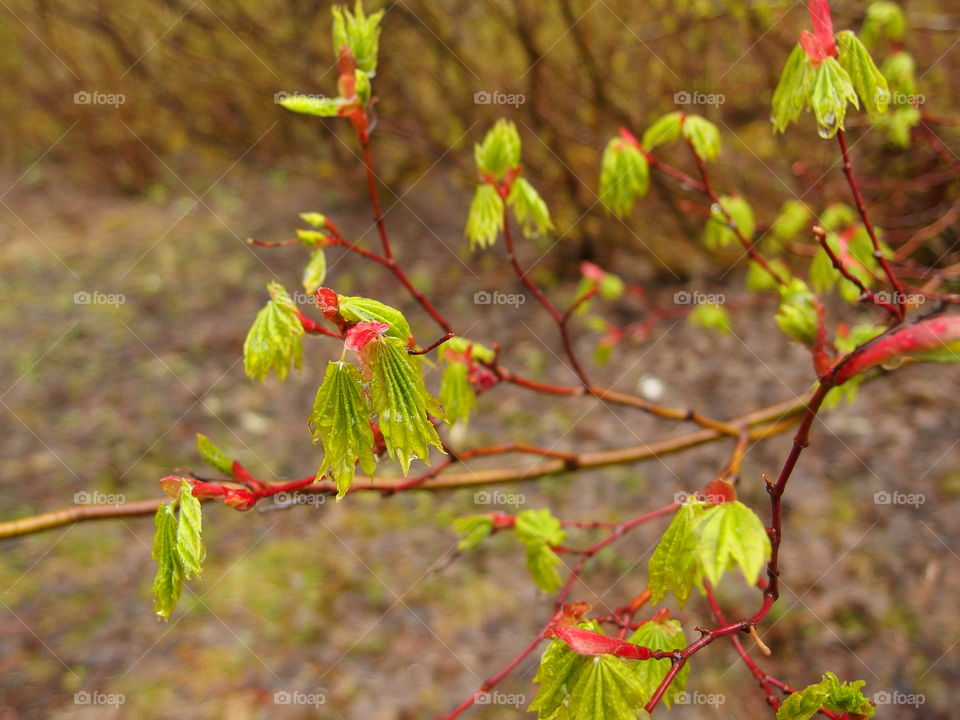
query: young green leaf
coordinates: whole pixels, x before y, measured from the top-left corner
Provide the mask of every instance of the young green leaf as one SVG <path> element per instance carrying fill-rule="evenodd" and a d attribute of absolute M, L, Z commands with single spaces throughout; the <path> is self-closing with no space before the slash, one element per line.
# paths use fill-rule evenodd
<path fill-rule="evenodd" d="M 679 620 L 667 619 L 665 620 L 651 620 L 644 623 L 628 638 L 629 642 L 654 650 L 681 650 L 688 644 Z M 643 702 L 648 701 L 671 668 L 671 661 L 666 658 L 657 660 L 653 659 L 635 662 L 634 671 L 644 691 Z M 663 701 L 668 708 L 676 696 L 684 691 L 690 672 L 689 662 L 679 672 L 663 696 Z"/>
<path fill-rule="evenodd" d="M 465 232 L 470 241 L 470 249 L 490 247 L 494 244 L 499 233 L 503 229 L 504 215 L 504 207 L 503 200 L 495 188 L 487 183 L 482 183 L 476 189 L 470 207 Z"/>
<path fill-rule="evenodd" d="M 507 171 L 520 166 L 521 143 L 518 131 L 514 123 L 500 118 L 486 134 L 482 142 L 474 146 L 474 156 L 476 165 L 479 171 L 488 174 L 498 181 L 502 180 Z"/>
<path fill-rule="evenodd" d="M 687 315 L 687 322 L 693 325 L 707 329 L 714 330 L 722 334 L 729 334 L 731 330 L 730 317 L 726 309 L 716 304 L 699 304 Z"/>
<path fill-rule="evenodd" d="M 324 380 L 317 392 L 308 424 L 314 442 L 320 441 L 324 451 L 323 461 L 318 471 L 318 477 L 329 471 L 337 485 L 338 499 L 342 498 L 351 485 L 357 461 L 369 476 L 375 471 L 376 462 L 373 452 L 374 437 L 370 424 L 371 407 L 363 389 L 363 382 L 359 370 L 353 364 L 330 361 L 327 366 Z"/>
<path fill-rule="evenodd" d="M 883 37 L 895 42 L 900 41 L 904 34 L 906 27 L 906 20 L 902 10 L 899 5 L 891 0 L 877 0 L 869 5 L 861 32 L 864 43 L 870 46 L 874 45 Z"/>
<path fill-rule="evenodd" d="M 385 323 L 390 326 L 386 334 L 406 343 L 411 336 L 410 326 L 404 316 L 399 310 L 373 299 L 363 297 L 338 295 L 338 312 L 346 320 L 353 322 L 370 322 Z"/>
<path fill-rule="evenodd" d="M 855 34 L 849 31 L 843 31 L 837 35 L 839 50 L 839 63 L 848 73 L 853 86 L 869 113 L 884 113 L 892 97 L 886 79 L 874 63 L 867 49 Z"/>
<path fill-rule="evenodd" d="M 517 177 L 512 184 L 507 200 L 507 205 L 512 208 L 525 236 L 530 237 L 543 234 L 554 229 L 548 207 L 535 188 L 524 177 Z"/>
<path fill-rule="evenodd" d="M 739 501 L 730 501 L 708 508 L 695 523 L 694 530 L 697 536 L 697 557 L 705 577 L 714 585 L 718 584 L 723 573 L 735 565 L 739 566 L 748 585 L 754 585 L 771 554 L 770 540 L 761 521 L 753 511 Z"/>
<path fill-rule="evenodd" d="M 833 203 L 826 208 L 820 216 L 819 221 L 819 225 L 828 230 L 838 231 L 844 229 L 854 222 L 856 218 L 856 213 L 854 209 L 844 203 Z"/>
<path fill-rule="evenodd" d="M 622 137 L 615 137 L 608 142 L 602 157 L 599 197 L 606 208 L 611 212 L 621 217 L 628 216 L 638 198 L 643 197 L 647 192 L 649 185 L 649 164 L 643 151 L 633 143 Z"/>
<path fill-rule="evenodd" d="M 408 472 L 411 459 L 418 458 L 429 464 L 428 444 L 444 451 L 428 413 L 442 419 L 442 412 L 437 402 L 426 390 L 423 379 L 420 357 L 409 355 L 401 341 L 392 337 L 384 337 L 369 344 L 368 362 L 372 378 L 370 387 L 373 407 L 390 456 L 400 462 L 404 475 Z"/>
<path fill-rule="evenodd" d="M 562 579 L 557 570 L 563 563 L 550 546 L 560 545 L 567 538 L 560 522 L 550 512 L 547 508 L 536 510 L 525 510 L 517 514 L 515 525 L 516 536 L 527 549 L 527 566 L 537 586 L 546 592 L 556 592 L 562 584 Z"/>
<path fill-rule="evenodd" d="M 197 448 L 204 462 L 213 468 L 229 476 L 232 476 L 233 461 L 224 453 L 205 435 L 197 433 Z"/>
<path fill-rule="evenodd" d="M 777 713 L 777 720 L 808 720 L 818 713 L 821 708 L 836 713 L 847 713 L 847 716 L 868 719 L 874 716 L 875 708 L 862 693 L 861 688 L 865 685 L 865 681 L 841 682 L 832 672 L 826 672 L 821 681 L 789 695 L 784 701 Z"/>
<path fill-rule="evenodd" d="M 153 587 L 154 602 L 153 607 L 159 617 L 168 618 L 175 608 L 183 588 L 184 574 L 177 550 L 177 519 L 172 502 L 160 504 L 155 515 L 155 533 L 151 555 L 157 564 Z"/>
<path fill-rule="evenodd" d="M 472 385 L 468 379 L 469 369 L 465 362 L 452 361 L 447 363 L 442 375 L 439 397 L 440 404 L 443 408 L 445 418 L 448 423 L 453 424 L 459 421 L 466 427 L 471 413 L 476 405 L 476 395 Z"/>
<path fill-rule="evenodd" d="M 531 576 L 538 588 L 547 593 L 556 593 L 564 583 L 557 568 L 562 567 L 563 563 L 555 552 L 545 544 L 527 545 L 526 554 L 526 565 Z"/>
<path fill-rule="evenodd" d="M 808 105 L 815 81 L 816 71 L 813 61 L 798 43 L 794 48 L 787 60 L 772 99 L 772 120 L 775 131 L 783 133 L 787 126 L 796 121 L 802 112 Z"/>
<path fill-rule="evenodd" d="M 317 212 L 305 212 L 298 215 L 303 221 L 315 228 L 325 228 L 327 225 L 327 219 L 324 214 Z"/>
<path fill-rule="evenodd" d="M 321 247 L 312 251 L 309 261 L 304 271 L 302 281 L 304 287 L 307 293 L 312 293 L 317 289 L 322 286 L 326 275 L 327 265 L 324 251 Z"/>
<path fill-rule="evenodd" d="M 854 86 L 848 73 L 834 57 L 827 57 L 818 65 L 810 103 L 816 118 L 819 134 L 824 138 L 833 138 L 839 130 L 844 130 L 844 121 L 848 102 L 859 108 L 859 101 Z"/>
<path fill-rule="evenodd" d="M 382 10 L 369 15 L 365 14 L 361 1 L 357 0 L 353 13 L 343 6 L 332 6 L 333 22 L 332 31 L 334 50 L 338 58 L 343 45 L 348 48 L 356 61 L 357 67 L 369 77 L 373 77 L 376 71 L 380 30 L 380 22 L 384 14 Z"/>
<path fill-rule="evenodd" d="M 293 94 L 280 98 L 280 105 L 286 109 L 297 113 L 325 117 L 337 117 L 341 109 L 345 104 L 345 100 L 341 98 L 332 98 L 320 97 L 298 94 Z"/>
<path fill-rule="evenodd" d="M 648 152 L 658 145 L 675 142 L 680 136 L 684 114 L 680 112 L 673 112 L 663 116 L 653 123 L 643 134 L 641 144 L 644 150 Z"/>
<path fill-rule="evenodd" d="M 697 519 L 704 511 L 701 503 L 691 501 L 686 503 L 678 510 L 666 531 L 661 538 L 648 564 L 648 586 L 651 593 L 651 601 L 655 604 L 660 602 L 668 591 L 672 591 L 681 607 L 684 606 L 693 588 L 700 584 L 700 573 L 697 562 L 697 537 L 694 531 L 694 526 Z"/>
<path fill-rule="evenodd" d="M 206 553 L 202 537 L 202 514 L 200 500 L 192 494 L 193 484 L 183 480 L 180 485 L 180 490 L 178 502 L 179 513 L 176 534 L 176 550 L 186 579 L 191 579 L 198 576 L 202 573 L 202 563 L 205 558 Z"/>
<path fill-rule="evenodd" d="M 488 514 L 479 514 L 454 519 L 453 525 L 455 533 L 460 537 L 456 548 L 461 551 L 466 551 L 474 548 L 493 532 L 493 518 Z"/>
<path fill-rule="evenodd" d="M 461 336 L 454 336 L 441 346 L 441 354 L 456 353 L 466 355 L 469 349 L 471 357 L 476 360 L 482 362 L 493 362 L 495 355 L 492 349 L 482 344 L 470 340 Z"/>
<path fill-rule="evenodd" d="M 780 285 L 769 272 L 758 263 L 750 260 L 745 279 L 745 285 L 747 290 L 752 293 L 758 293 L 776 290 Z M 774 259 L 767 262 L 779 277 L 789 280 L 791 276 L 790 270 L 786 263 L 779 259 Z"/>
<path fill-rule="evenodd" d="M 251 378 L 264 381 L 272 369 L 279 380 L 284 381 L 292 365 L 299 369 L 302 361 L 302 351 L 301 336 L 305 333 L 295 305 L 283 287 L 278 283 L 272 282 L 267 286 L 272 299 L 258 313 L 244 343 L 244 366 L 246 374 Z"/>
<path fill-rule="evenodd" d="M 818 324 L 818 316 L 814 296 L 804 282 L 795 277 L 788 285 L 779 289 L 780 295 L 780 304 L 775 319 L 780 330 L 789 337 L 807 346 L 812 346 L 815 340 Z"/>
<path fill-rule="evenodd" d="M 702 160 L 709 161 L 715 160 L 719 153 L 720 147 L 720 134 L 716 125 L 702 117 L 695 115 L 686 115 L 682 124 L 682 133 L 684 138 L 689 141 L 695 152 Z"/>
<path fill-rule="evenodd" d="M 742 196 L 721 196 L 719 206 L 715 205 L 711 208 L 711 216 L 705 225 L 704 234 L 705 245 L 712 250 L 737 242 L 738 238 L 722 210 L 725 210 L 731 216 L 732 222 L 748 240 L 752 239 L 756 228 L 754 213 L 749 203 Z"/>
<path fill-rule="evenodd" d="M 780 208 L 780 213 L 770 228 L 770 235 L 780 242 L 777 247 L 784 242 L 792 239 L 806 229 L 811 213 L 809 207 L 800 200 L 786 200 Z"/>
<path fill-rule="evenodd" d="M 566 534 L 559 520 L 553 516 L 549 509 L 543 507 L 542 509 L 521 511 L 516 517 L 515 529 L 518 539 L 526 545 L 546 544 L 555 546 L 563 543 L 566 538 Z"/>

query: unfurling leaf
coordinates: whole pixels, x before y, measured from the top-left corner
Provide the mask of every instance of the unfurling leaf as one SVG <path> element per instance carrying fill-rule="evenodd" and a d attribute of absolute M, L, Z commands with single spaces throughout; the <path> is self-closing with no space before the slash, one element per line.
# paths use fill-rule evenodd
<path fill-rule="evenodd" d="M 271 297 L 270 301 L 259 312 L 246 338 L 244 345 L 244 366 L 246 374 L 253 379 L 264 381 L 272 369 L 278 379 L 284 381 L 292 365 L 299 369 L 302 361 L 302 351 L 301 336 L 305 333 L 295 305 L 283 287 L 279 283 L 271 282 L 268 286 Z"/>
<path fill-rule="evenodd" d="M 482 344 L 473 341 L 461 336 L 454 336 L 441 346 L 441 354 L 446 356 L 451 353 L 457 353 L 465 355 L 469 352 L 470 356 L 474 359 L 481 362 L 493 362 L 495 355 L 492 349 Z"/>
<path fill-rule="evenodd" d="M 334 98 L 318 97 L 310 95 L 294 94 L 280 98 L 280 105 L 286 109 L 297 113 L 325 117 L 337 117 L 341 109 L 347 102 L 341 98 Z"/>
<path fill-rule="evenodd" d="M 306 212 L 298 214 L 300 218 L 315 228 L 325 228 L 327 225 L 327 219 L 324 214 L 317 212 Z"/>
<path fill-rule="evenodd" d="M 327 268 L 325 254 L 323 248 L 319 248 L 312 251 L 309 261 L 304 271 L 302 281 L 304 287 L 307 293 L 311 294 L 323 285 Z"/>
<path fill-rule="evenodd" d="M 545 592 L 556 592 L 563 582 L 556 568 L 562 567 L 562 562 L 550 546 L 558 546 L 565 540 L 566 534 L 560 522 L 550 512 L 547 508 L 536 510 L 524 510 L 516 516 L 515 530 L 517 538 L 527 549 L 527 566 L 535 583 Z"/>
<path fill-rule="evenodd" d="M 694 531 L 695 522 L 704 510 L 703 504 L 696 502 L 687 502 L 678 510 L 666 531 L 661 538 L 648 564 L 648 586 L 651 593 L 651 601 L 655 604 L 660 602 L 668 591 L 673 592 L 681 608 L 685 605 L 693 588 L 699 585 L 701 574 L 697 561 L 697 537 Z"/>
<path fill-rule="evenodd" d="M 812 346 L 815 340 L 818 324 L 818 317 L 815 298 L 807 286 L 802 280 L 795 278 L 787 285 L 780 288 L 780 304 L 775 319 L 780 330 L 789 337 L 807 346 Z"/>
<path fill-rule="evenodd" d="M 483 540 L 490 535 L 493 530 L 493 518 L 488 514 L 478 514 L 455 519 L 453 524 L 455 533 L 460 537 L 456 548 L 461 551 L 472 550 Z"/>
<path fill-rule="evenodd" d="M 859 100 L 850 76 L 834 57 L 826 57 L 817 68 L 810 104 L 816 118 L 819 134 L 824 138 L 833 138 L 839 130 L 844 130 L 844 121 L 848 102 L 859 108 Z"/>
<path fill-rule="evenodd" d="M 697 536 L 697 555 L 702 572 L 713 585 L 717 585 L 724 572 L 735 565 L 739 566 L 748 585 L 754 585 L 771 554 L 771 545 L 766 530 L 757 515 L 740 501 L 723 502 L 707 509 L 695 523 L 694 531 Z"/>
<path fill-rule="evenodd" d="M 210 466 L 229 476 L 232 476 L 233 461 L 224 453 L 205 435 L 197 433 L 197 448 L 203 460 Z"/>
<path fill-rule="evenodd" d="M 389 327 L 386 335 L 396 338 L 405 344 L 411 336 L 410 326 L 404 316 L 399 310 L 373 299 L 362 297 L 338 295 L 338 311 L 341 317 L 348 321 L 361 322 L 386 323 Z"/>
<path fill-rule="evenodd" d="M 686 647 L 687 642 L 679 620 L 667 619 L 663 620 L 651 619 L 641 625 L 628 639 L 630 643 L 654 650 L 680 650 Z M 670 658 L 642 660 L 634 664 L 634 669 L 644 692 L 644 702 L 650 698 L 663 680 L 671 667 Z M 684 691 L 690 672 L 689 662 L 679 672 L 663 696 L 663 701 L 668 708 L 677 695 Z"/>
<path fill-rule="evenodd" d="M 515 123 L 500 118 L 486 134 L 482 142 L 474 146 L 474 157 L 477 168 L 481 173 L 486 173 L 498 181 L 503 179 L 507 171 L 516 168 L 520 165 L 521 151 L 521 142 Z"/>
<path fill-rule="evenodd" d="M 681 132 L 681 125 L 683 121 L 684 114 L 680 112 L 671 112 L 655 121 L 643 134 L 641 144 L 644 150 L 648 152 L 657 146 L 663 144 L 671 143 L 679 139 Z"/>
<path fill-rule="evenodd" d="M 476 395 L 472 385 L 468 379 L 469 369 L 465 362 L 450 361 L 444 369 L 442 376 L 439 398 L 447 422 L 451 424 L 461 421 L 464 427 L 468 424 L 469 418 L 476 404 Z"/>
<path fill-rule="evenodd" d="M 503 200 L 495 188 L 487 183 L 482 183 L 477 187 L 470 206 L 465 232 L 470 241 L 471 250 L 477 247 L 484 248 L 492 246 L 503 227 L 504 218 L 503 213 L 504 207 Z"/>
<path fill-rule="evenodd" d="M 408 472 L 411 459 L 418 458 L 429 464 L 428 445 L 433 445 L 443 452 L 442 445 L 428 413 L 442 419 L 442 412 L 437 402 L 426 390 L 422 376 L 421 357 L 408 354 L 402 342 L 396 338 L 386 337 L 367 346 L 368 362 L 372 377 L 370 386 L 373 407 L 390 456 L 400 462 L 404 475 Z"/>
<path fill-rule="evenodd" d="M 202 514 L 200 500 L 192 494 L 193 484 L 189 482 L 181 482 L 178 503 L 179 514 L 176 533 L 176 550 L 182 566 L 185 579 L 191 579 L 198 576 L 202 573 L 202 563 L 205 558 L 206 553 L 202 537 Z"/>
<path fill-rule="evenodd" d="M 780 213 L 770 228 L 770 235 L 778 241 L 778 248 L 785 242 L 792 239 L 804 231 L 811 216 L 811 211 L 806 204 L 798 200 L 786 200 L 780 208 Z"/>
<path fill-rule="evenodd" d="M 854 717 L 868 719 L 874 716 L 875 708 L 862 693 L 861 688 L 865 685 L 865 681 L 841 682 L 832 672 L 826 672 L 820 682 L 788 695 L 777 712 L 777 720 L 808 720 L 818 713 L 821 708 L 835 713 L 846 713 L 845 717 Z"/>
<path fill-rule="evenodd" d="M 342 46 L 346 46 L 356 61 L 357 67 L 369 77 L 373 77 L 376 71 L 380 30 L 380 22 L 384 14 L 382 10 L 369 15 L 365 14 L 361 1 L 357 0 L 353 13 L 343 6 L 332 6 L 333 21 L 332 32 L 335 55 L 339 58 Z"/>
<path fill-rule="evenodd" d="M 849 31 L 842 31 L 837 37 L 839 48 L 839 63 L 848 73 L 853 86 L 868 112 L 884 113 L 891 99 L 891 96 L 886 79 L 874 63 L 867 49 L 855 34 Z"/>
<path fill-rule="evenodd" d="M 702 159 L 708 161 L 715 160 L 719 153 L 720 147 L 720 134 L 716 125 L 702 117 L 695 115 L 686 115 L 683 120 L 682 131 L 683 136 L 691 145 L 698 156 Z"/>
<path fill-rule="evenodd" d="M 182 591 L 184 579 L 184 573 L 177 551 L 177 519 L 172 503 L 168 502 L 160 505 L 155 516 L 155 533 L 152 551 L 152 556 L 157 565 L 153 588 L 154 601 L 153 608 L 159 617 L 168 618 L 175 608 Z"/>
<path fill-rule="evenodd" d="M 604 205 L 608 210 L 621 217 L 629 215 L 637 199 L 645 195 L 649 186 L 649 165 L 643 150 L 638 147 L 632 136 L 624 137 L 622 132 L 621 136 L 609 140 L 602 157 L 599 196 Z"/>
<path fill-rule="evenodd" d="M 797 120 L 802 112 L 808 105 L 815 81 L 816 71 L 812 60 L 798 43 L 794 48 L 787 60 L 772 99 L 772 120 L 775 130 L 782 133 L 786 127 Z"/>
<path fill-rule="evenodd" d="M 747 240 L 751 240 L 754 234 L 756 226 L 753 211 L 749 203 L 742 196 L 721 196 L 719 206 L 715 204 L 711 209 L 711 216 L 705 225 L 704 236 L 704 243 L 711 251 L 738 241 L 738 237 L 732 226 L 731 222 Z M 731 220 L 727 220 L 723 210 L 730 216 Z"/>
<path fill-rule="evenodd" d="M 543 234 L 554 229 L 548 207 L 535 188 L 524 177 L 517 177 L 512 184 L 507 200 L 507 205 L 512 208 L 517 219 L 521 225 L 524 235 L 528 237 Z"/>
<path fill-rule="evenodd" d="M 374 472 L 376 463 L 373 451 L 374 438 L 370 423 L 371 406 L 363 390 L 363 383 L 359 370 L 349 363 L 330 361 L 327 367 L 324 380 L 317 392 L 309 422 L 314 442 L 320 441 L 324 451 L 323 461 L 318 472 L 318 477 L 329 471 L 337 485 L 338 499 L 342 498 L 351 485 L 357 461 L 368 475 Z"/>

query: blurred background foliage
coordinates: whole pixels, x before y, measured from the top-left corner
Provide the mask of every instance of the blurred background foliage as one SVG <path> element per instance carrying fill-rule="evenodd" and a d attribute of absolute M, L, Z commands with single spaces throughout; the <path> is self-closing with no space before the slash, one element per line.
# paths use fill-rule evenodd
<path fill-rule="evenodd" d="M 815 202 L 829 195 L 836 174 L 820 177 L 836 156 L 828 143 L 779 141 L 769 130 L 769 101 L 781 67 L 805 20 L 804 6 L 795 2 L 566 0 L 545 3 L 528 0 L 401 0 L 388 4 L 377 83 L 380 118 L 375 141 L 381 178 L 400 194 L 437 168 L 466 187 L 473 179 L 469 146 L 502 114 L 517 122 L 524 137 L 526 170 L 556 213 L 559 234 L 572 238 L 567 253 L 606 261 L 613 246 L 656 251 L 674 271 L 705 260 L 669 238 L 698 236 L 700 221 L 655 183 L 660 202 L 647 205 L 642 226 L 635 231 L 607 218 L 595 200 L 599 150 L 620 124 L 640 131 L 661 114 L 679 107 L 706 115 L 721 127 L 725 149 L 718 170 L 718 185 L 774 210 L 791 192 Z M 4 127 L 0 161 L 19 168 L 47 150 L 63 173 L 121 191 L 141 193 L 182 180 L 201 188 L 217 180 L 222 167 L 235 161 L 260 173 L 343 180 L 342 187 L 361 189 L 346 123 L 290 116 L 274 102 L 275 92 L 334 93 L 335 73 L 329 33 L 329 2 L 164 0 L 138 3 L 12 0 L 0 20 L 1 70 L 7 84 L 0 106 Z M 913 0 L 905 4 L 911 21 L 905 48 L 916 56 L 928 113 L 945 113 L 955 102 L 951 62 L 939 62 L 956 38 L 956 17 L 946 14 L 948 2 Z M 877 131 L 856 144 L 861 172 L 890 179 L 915 174 L 929 165 L 932 153 L 895 151 Z M 919 225 L 944 202 L 942 185 L 909 194 L 878 187 L 882 227 Z M 834 2 L 837 28 L 860 28 L 868 2 Z M 120 107 L 74 104 L 75 91 L 124 94 Z M 684 105 L 682 96 L 698 93 L 722 97 L 715 105 Z M 522 104 L 477 104 L 494 93 L 522 97 Z M 800 135 L 814 127 L 810 118 L 788 132 Z M 891 48 L 883 42 L 877 49 L 879 63 Z M 70 129 L 70 142 L 56 142 Z"/>

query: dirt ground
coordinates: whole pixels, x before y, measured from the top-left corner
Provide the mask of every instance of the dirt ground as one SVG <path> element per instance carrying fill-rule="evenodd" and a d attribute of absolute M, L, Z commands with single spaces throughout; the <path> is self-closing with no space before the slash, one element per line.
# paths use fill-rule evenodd
<path fill-rule="evenodd" d="M 82 524 L 3 543 L 0 567 L 0 719 L 18 718 L 428 718 L 450 709 L 516 654 L 550 613 L 550 599 L 533 589 L 514 539 L 503 534 L 453 561 L 452 517 L 487 510 L 470 491 L 351 497 L 343 502 L 243 514 L 212 505 L 205 513 L 208 565 L 168 623 L 156 622 L 150 608 L 152 524 L 148 518 Z M 41 173 L 30 174 L 5 196 L 0 211 L 0 402 L 0 520 L 82 502 L 82 493 L 137 499 L 158 496 L 158 479 L 179 467 L 197 469 L 194 434 L 201 431 L 266 477 L 299 477 L 320 463 L 304 423 L 323 366 L 340 348 L 319 339 L 308 342 L 304 368 L 285 383 L 254 384 L 242 375 L 242 340 L 273 276 L 295 289 L 305 256 L 301 249 L 251 249 L 243 240 L 287 238 L 299 211 L 323 210 L 357 239 L 373 240 L 366 208 L 344 203 L 319 183 L 248 177 L 240 169 L 201 200 L 181 188 L 138 199 L 99 196 Z M 774 655 L 763 663 L 770 672 L 799 687 L 815 681 L 824 670 L 867 682 L 866 691 L 919 702 L 878 707 L 877 718 L 952 719 L 960 680 L 960 526 L 960 421 L 956 367 L 912 367 L 875 381 L 855 402 L 822 416 L 786 498 L 782 599 L 760 631 Z M 736 313 L 733 334 L 723 337 L 670 320 L 643 344 L 620 347 L 607 367 L 588 366 L 599 383 L 628 391 L 662 382 L 662 401 L 727 417 L 802 393 L 813 381 L 806 354 L 775 331 L 770 304 Z M 503 341 L 506 365 L 535 377 L 571 383 L 552 327 L 530 297 L 519 307 L 474 305 L 476 291 L 521 292 L 498 250 L 470 260 L 461 231 L 468 199 L 443 186 L 423 184 L 387 215 L 400 257 L 462 332 L 481 342 Z M 503 386 L 484 396 L 463 446 L 512 439 L 577 450 L 617 447 L 664 438 L 693 428 L 589 400 L 545 397 Z M 547 506 L 562 519 L 625 519 L 671 501 L 675 492 L 702 487 L 724 463 L 730 448 L 722 443 L 647 462 L 500 488 L 527 508 Z M 715 698 L 714 704 L 674 706 L 677 719 L 766 717 L 769 711 L 729 644 L 718 643 L 696 657 L 690 691 Z M 600 554 L 572 597 L 615 608 L 645 587 L 645 563 L 664 524 L 653 523 Z M 332 252 L 329 284 L 341 292 L 372 295 L 407 311 L 420 338 L 436 332 L 387 276 Z M 776 473 L 789 445 L 786 435 L 749 449 L 740 498 L 766 515 L 761 473 Z M 516 703 L 478 707 L 467 718 L 521 718 L 533 695 L 534 656 L 498 688 Z M 666 300 L 679 288 L 744 296 L 738 272 L 721 281 L 705 276 L 686 282 L 663 280 L 647 289 Z M 732 616 L 754 611 L 758 597 L 731 579 L 720 595 Z M 710 621 L 702 599 L 677 612 L 687 632 Z M 630 280 L 650 276 L 651 258 L 638 257 L 616 269 Z M 596 336 L 583 332 L 577 344 L 587 358 Z M 125 300 L 84 304 L 76 292 Z M 569 278 L 549 288 L 557 297 L 573 292 Z M 302 704 L 276 704 L 276 692 Z M 913 493 L 913 504 L 885 503 Z M 93 704 L 115 695 L 123 704 Z"/>

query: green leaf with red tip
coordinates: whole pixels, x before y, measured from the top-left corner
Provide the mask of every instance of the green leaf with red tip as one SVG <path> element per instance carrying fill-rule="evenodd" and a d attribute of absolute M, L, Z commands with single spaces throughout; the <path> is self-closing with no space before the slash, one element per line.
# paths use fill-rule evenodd
<path fill-rule="evenodd" d="M 324 451 L 323 461 L 318 471 L 318 478 L 329 471 L 337 486 L 339 500 L 351 486 L 357 462 L 368 475 L 375 472 L 376 462 L 373 452 L 374 437 L 370 424 L 371 407 L 363 388 L 363 380 L 357 367 L 348 363 L 330 361 L 327 366 L 324 380 L 317 392 L 308 425 L 315 442 L 320 441 Z"/>
<path fill-rule="evenodd" d="M 376 322 L 385 323 L 390 327 L 386 335 L 396 338 L 405 343 L 410 339 L 411 333 L 409 325 L 403 314 L 398 310 L 379 301 L 370 298 L 338 295 L 338 312 L 343 319 L 352 322 Z"/>
<path fill-rule="evenodd" d="M 482 173 L 486 174 L 498 181 L 502 180 L 508 171 L 520 166 L 521 154 L 521 142 L 515 123 L 500 118 L 486 134 L 481 143 L 474 145 L 474 157 L 477 169 Z"/>
<path fill-rule="evenodd" d="M 357 0 L 353 12 L 344 6 L 333 6 L 331 10 L 333 15 L 332 36 L 335 55 L 339 58 L 342 46 L 346 46 L 355 60 L 358 68 L 369 77 L 373 77 L 376 71 L 380 30 L 380 23 L 385 12 L 381 10 L 367 15 L 364 11 L 361 1 Z"/>

